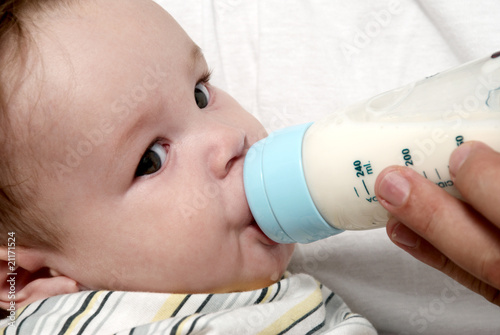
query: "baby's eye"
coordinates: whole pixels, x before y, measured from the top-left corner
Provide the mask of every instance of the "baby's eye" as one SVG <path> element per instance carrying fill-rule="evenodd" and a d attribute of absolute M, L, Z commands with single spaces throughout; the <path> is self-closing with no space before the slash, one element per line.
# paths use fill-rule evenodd
<path fill-rule="evenodd" d="M 165 162 L 167 157 L 167 152 L 164 146 L 160 143 L 156 143 L 149 147 L 146 151 L 142 157 L 139 163 L 135 173 L 135 177 L 141 177 L 139 176 L 149 175 L 159 171 Z"/>
<path fill-rule="evenodd" d="M 199 108 L 202 109 L 208 106 L 210 99 L 210 94 L 207 88 L 205 83 L 201 82 L 195 86 L 195 88 L 194 92 L 195 100 Z"/>

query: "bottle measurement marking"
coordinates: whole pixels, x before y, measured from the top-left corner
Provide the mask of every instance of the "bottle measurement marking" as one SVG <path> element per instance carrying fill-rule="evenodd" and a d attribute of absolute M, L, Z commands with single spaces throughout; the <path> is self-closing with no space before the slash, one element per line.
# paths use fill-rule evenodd
<path fill-rule="evenodd" d="M 434 170 L 439 180 L 442 180 L 442 178 L 437 168 Z M 422 171 L 422 175 L 427 179 L 429 179 L 425 171 Z"/>
<path fill-rule="evenodd" d="M 359 160 L 357 160 L 353 162 L 354 171 L 356 176 L 356 177 L 361 179 L 362 181 L 363 186 L 370 200 L 374 200 L 371 198 L 371 194 L 365 182 L 364 178 L 370 175 L 373 175 L 373 169 L 370 161 L 369 161 L 365 164 L 364 164 Z M 361 197 L 356 187 L 354 187 L 354 190 L 358 198 L 362 198 Z"/>
<path fill-rule="evenodd" d="M 365 190 L 368 196 L 371 196 L 370 192 L 364 180 L 362 180 L 362 183 Z M 359 192 L 358 191 L 356 187 L 354 187 L 354 191 L 355 191 L 357 197 L 360 198 Z"/>
<path fill-rule="evenodd" d="M 364 180 L 362 182 L 365 189 L 368 195 L 370 195 L 370 193 Z"/>
<path fill-rule="evenodd" d="M 436 167 L 435 171 L 437 175 L 439 180 L 441 180 L 441 177 Z"/>

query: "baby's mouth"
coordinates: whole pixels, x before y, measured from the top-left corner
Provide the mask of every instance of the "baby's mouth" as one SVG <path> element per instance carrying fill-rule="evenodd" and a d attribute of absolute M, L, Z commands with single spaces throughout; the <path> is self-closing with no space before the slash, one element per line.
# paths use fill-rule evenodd
<path fill-rule="evenodd" d="M 259 241 L 268 246 L 275 246 L 279 244 L 268 237 L 262 230 L 256 222 L 255 219 L 250 225 L 253 229 L 257 230 L 260 236 Z"/>

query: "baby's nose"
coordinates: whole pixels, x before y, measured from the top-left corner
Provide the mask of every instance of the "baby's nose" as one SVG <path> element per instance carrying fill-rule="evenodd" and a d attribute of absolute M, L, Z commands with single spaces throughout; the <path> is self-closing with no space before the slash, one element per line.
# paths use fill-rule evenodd
<path fill-rule="evenodd" d="M 245 149 L 246 135 L 243 129 L 227 125 L 222 125 L 214 132 L 209 134 L 207 138 L 202 140 L 206 140 L 206 154 L 209 172 L 216 178 L 220 179 L 225 178 L 231 169 L 234 163 L 238 158 L 242 158 Z"/>

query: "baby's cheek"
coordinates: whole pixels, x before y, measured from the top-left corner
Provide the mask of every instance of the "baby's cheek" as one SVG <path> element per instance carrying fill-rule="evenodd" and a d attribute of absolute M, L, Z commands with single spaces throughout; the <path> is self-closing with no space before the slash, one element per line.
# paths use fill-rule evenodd
<path fill-rule="evenodd" d="M 286 251 L 284 252 L 287 254 L 287 258 L 285 262 L 285 267 L 287 267 L 290 262 L 295 248 L 295 244 L 287 244 L 283 245 Z"/>

